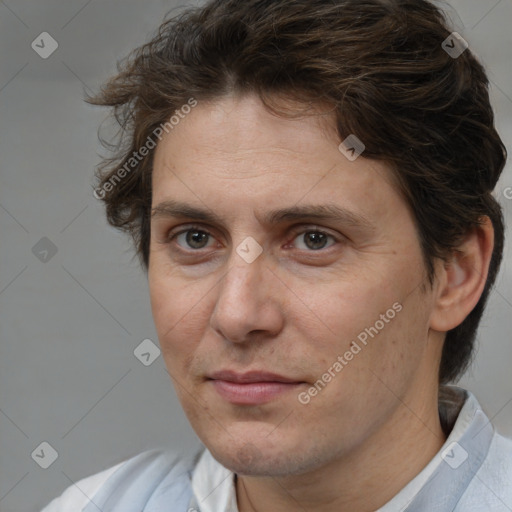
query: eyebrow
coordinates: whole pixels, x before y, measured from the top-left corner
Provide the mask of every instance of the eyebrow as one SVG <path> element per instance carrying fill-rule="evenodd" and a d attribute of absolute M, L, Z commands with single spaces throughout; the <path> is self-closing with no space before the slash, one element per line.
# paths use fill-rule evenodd
<path fill-rule="evenodd" d="M 330 221 L 340 222 L 348 226 L 355 227 L 360 227 L 373 230 L 375 228 L 374 224 L 361 214 L 353 212 L 332 203 L 318 205 L 295 205 L 290 207 L 269 211 L 263 217 L 263 223 L 270 225 L 274 225 L 288 221 L 307 220 Z M 173 200 L 165 200 L 154 207 L 151 211 L 151 218 L 188 218 L 213 224 L 222 225 L 224 223 L 222 218 L 210 210 L 196 207 L 185 203 Z"/>

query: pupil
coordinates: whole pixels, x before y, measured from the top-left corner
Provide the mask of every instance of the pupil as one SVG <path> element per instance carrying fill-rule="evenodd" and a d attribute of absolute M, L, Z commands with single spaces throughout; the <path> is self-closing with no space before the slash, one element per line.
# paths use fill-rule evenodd
<path fill-rule="evenodd" d="M 204 242 L 207 236 L 207 234 L 203 232 L 197 231 L 189 231 L 187 234 L 187 243 L 191 246 L 195 247 L 196 248 L 204 246 L 205 245 L 200 243 L 203 241 Z"/>
<path fill-rule="evenodd" d="M 307 237 L 306 244 L 309 247 L 314 249 L 317 248 L 321 248 L 325 246 L 325 243 L 327 236 L 321 233 L 310 232 L 305 235 Z M 312 244 L 309 244 L 307 240 L 312 241 Z"/>

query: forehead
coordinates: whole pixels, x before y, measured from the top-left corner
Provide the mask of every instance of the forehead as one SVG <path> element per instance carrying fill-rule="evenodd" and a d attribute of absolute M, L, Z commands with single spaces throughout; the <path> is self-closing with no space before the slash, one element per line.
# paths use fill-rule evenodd
<path fill-rule="evenodd" d="M 329 108 L 318 107 L 294 118 L 279 116 L 267 110 L 258 98 L 251 96 L 228 97 L 212 102 L 199 102 L 158 144 L 154 160 L 153 177 L 153 208 L 163 201 L 187 201 L 195 205 L 206 204 L 213 210 L 217 207 L 242 212 L 250 206 L 253 210 L 276 209 L 284 204 L 309 203 L 344 203 L 343 207 L 356 213 L 366 204 L 377 215 L 386 213 L 386 199 L 396 200 L 397 193 L 389 170 L 385 164 L 359 157 L 352 162 L 338 150 L 339 142 L 334 115 Z"/>
<path fill-rule="evenodd" d="M 331 108 L 311 107 L 296 117 L 286 117 L 270 112 L 254 94 L 240 97 L 231 96 L 208 102 L 201 102 L 185 116 L 180 121 L 165 137 L 157 149 L 157 156 L 165 150 L 165 156 L 170 163 L 181 162 L 180 146 L 186 145 L 188 149 L 187 160 L 215 158 L 215 160 L 257 159 L 262 155 L 274 156 L 277 161 L 280 154 L 284 159 L 295 161 L 318 158 L 319 145 L 337 147 L 336 140 L 335 119 Z"/>

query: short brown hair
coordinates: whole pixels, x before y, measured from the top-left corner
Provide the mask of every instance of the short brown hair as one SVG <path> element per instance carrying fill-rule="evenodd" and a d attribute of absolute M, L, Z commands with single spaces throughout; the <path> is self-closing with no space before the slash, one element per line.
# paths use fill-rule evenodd
<path fill-rule="evenodd" d="M 446 259 L 468 232 L 488 216 L 494 227 L 495 243 L 486 286 L 478 304 L 461 324 L 447 333 L 439 373 L 440 384 L 455 380 L 465 371 L 471 359 L 476 332 L 490 289 L 496 278 L 503 252 L 504 228 L 501 207 L 491 195 L 507 159 L 506 149 L 495 129 L 485 70 L 469 49 L 453 59 L 441 45 L 451 33 L 442 11 L 426 0 L 211 0 L 202 7 L 192 8 L 164 22 L 153 40 L 133 51 L 119 67 L 118 72 L 89 103 L 112 107 L 122 132 L 113 158 L 104 159 L 97 172 L 98 186 L 104 186 L 121 169 L 162 123 L 191 99 L 212 100 L 231 94 L 257 93 L 269 109 L 272 98 L 281 95 L 308 104 L 315 102 L 333 105 L 340 141 L 354 133 L 366 146 L 364 157 L 388 162 L 398 180 L 399 186 L 414 214 L 429 281 L 433 283 L 435 258 Z M 145 270 L 149 262 L 152 150 L 100 198 L 104 200 L 109 224 L 131 233 Z"/>

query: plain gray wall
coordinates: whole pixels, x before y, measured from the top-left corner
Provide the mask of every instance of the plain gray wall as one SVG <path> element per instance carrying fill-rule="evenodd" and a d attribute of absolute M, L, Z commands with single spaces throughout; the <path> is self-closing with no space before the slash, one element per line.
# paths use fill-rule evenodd
<path fill-rule="evenodd" d="M 0 313 L 1 352 L 0 363 L 0 512 L 26 512 L 38 510 L 76 480 L 99 471 L 148 448 L 171 446 L 184 453 L 196 447 L 198 442 L 180 408 L 161 357 L 147 368 L 134 357 L 133 350 L 145 338 L 157 341 L 150 310 L 146 280 L 132 254 L 129 240 L 106 225 L 101 204 L 92 195 L 92 173 L 103 151 L 97 140 L 97 129 L 106 113 L 83 102 L 84 90 L 93 91 L 115 71 L 115 62 L 151 36 L 167 12 L 178 4 L 171 1 L 57 0 L 0 0 L 0 118 L 1 122 L 0 153 L 1 184 L 0 193 Z M 475 393 L 501 432 L 512 435 L 511 319 L 512 315 L 511 244 L 507 243 L 503 267 L 479 334 L 479 352 L 472 370 L 460 383 Z M 512 0 L 452 0 L 454 29 L 463 35 L 488 69 L 498 128 L 508 148 L 512 152 L 512 30 Z M 58 451 L 58 459 L 47 469 L 40 468 L 30 455 L 45 440 Z M 60 46 L 51 56 L 44 60 L 30 46 L 41 32 L 49 32 Z M 507 200 L 504 192 L 512 183 L 510 163 L 495 192 L 503 206 L 511 234 L 512 200 Z M 33 247 L 45 236 L 57 247 L 57 253 L 45 263 L 33 253 Z"/>

